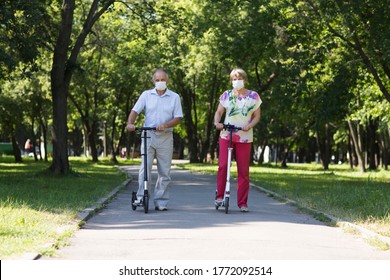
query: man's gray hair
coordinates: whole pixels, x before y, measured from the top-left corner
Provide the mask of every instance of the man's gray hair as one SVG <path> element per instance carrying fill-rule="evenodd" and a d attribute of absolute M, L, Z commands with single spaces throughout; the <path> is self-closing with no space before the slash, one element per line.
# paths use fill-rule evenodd
<path fill-rule="evenodd" d="M 152 80 L 154 81 L 154 77 L 157 72 L 164 72 L 166 74 L 167 80 L 169 77 L 167 70 L 166 70 L 163 68 L 157 68 L 154 72 L 152 76 Z"/>

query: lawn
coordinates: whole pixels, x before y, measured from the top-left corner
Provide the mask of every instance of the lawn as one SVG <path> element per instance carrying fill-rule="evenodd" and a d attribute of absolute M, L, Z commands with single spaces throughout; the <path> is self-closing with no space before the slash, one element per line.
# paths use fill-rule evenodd
<path fill-rule="evenodd" d="M 30 158 L 25 158 L 22 164 L 15 164 L 12 157 L 2 156 L 0 160 L 0 259 L 12 259 L 28 252 L 37 252 L 44 255 L 51 255 L 55 251 L 52 245 L 63 246 L 79 226 L 78 213 L 84 209 L 92 206 L 124 181 L 126 177 L 116 166 L 107 160 L 101 160 L 97 163 L 78 158 L 70 158 L 72 172 L 65 176 L 53 175 L 46 172 L 49 164 L 41 161 L 36 162 Z M 381 170 L 364 173 L 351 169 L 346 165 L 333 165 L 325 172 L 319 164 L 289 164 L 287 169 L 273 165 L 261 166 L 251 166 L 251 182 L 297 202 L 299 206 L 324 212 L 343 220 L 363 226 L 384 236 L 390 237 L 390 171 Z M 216 174 L 218 165 L 202 164 L 180 164 L 180 167 L 196 171 Z M 236 166 L 232 167 L 232 176 L 236 178 Z M 123 161 L 119 164 L 130 164 L 135 162 Z"/>
<path fill-rule="evenodd" d="M 342 220 L 363 226 L 384 236 L 390 237 L 390 171 L 383 170 L 373 171 L 362 173 L 357 170 L 351 170 L 349 165 L 331 165 L 329 170 L 325 171 L 320 164 L 288 164 L 288 168 L 282 168 L 274 165 L 256 166 L 250 166 L 250 176 L 251 182 L 257 185 L 279 194 L 296 202 L 299 206 L 324 212 Z M 214 165 L 194 164 L 185 164 L 181 167 L 197 171 L 216 174 L 218 166 Z M 232 169 L 232 176 L 236 178 L 237 174 L 235 165 Z"/>
<path fill-rule="evenodd" d="M 32 159 L 25 158 L 22 164 L 13 163 L 13 158 L 2 156 L 0 160 L 0 259 L 9 258 L 28 252 L 37 252 L 43 254 L 49 254 L 53 251 L 53 247 L 47 244 L 63 244 L 66 240 L 78 228 L 77 214 L 84 209 L 93 205 L 100 199 L 108 194 L 126 179 L 126 175 L 120 172 L 117 167 L 107 160 L 96 163 L 83 159 L 69 158 L 72 170 L 71 174 L 63 176 L 49 174 L 46 170 L 49 164 L 41 161 L 36 162 Z"/>

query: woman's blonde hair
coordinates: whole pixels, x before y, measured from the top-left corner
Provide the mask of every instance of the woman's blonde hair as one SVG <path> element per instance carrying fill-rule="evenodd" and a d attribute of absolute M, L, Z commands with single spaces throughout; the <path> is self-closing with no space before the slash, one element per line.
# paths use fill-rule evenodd
<path fill-rule="evenodd" d="M 230 76 L 231 81 L 236 75 L 237 77 L 237 75 L 243 78 L 245 82 L 246 80 L 247 82 L 247 74 L 243 69 L 239 68 L 235 68 L 231 71 Z"/>

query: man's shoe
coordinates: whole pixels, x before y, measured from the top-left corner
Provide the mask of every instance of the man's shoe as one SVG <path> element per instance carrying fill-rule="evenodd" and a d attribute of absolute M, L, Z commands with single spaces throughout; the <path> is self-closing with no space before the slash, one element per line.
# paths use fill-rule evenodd
<path fill-rule="evenodd" d="M 249 211 L 248 207 L 244 207 L 246 206 L 240 208 L 241 213 L 242 212 L 248 212 Z"/>
<path fill-rule="evenodd" d="M 156 206 L 155 209 L 157 211 L 167 211 L 168 210 L 167 207 L 160 207 Z"/>
<path fill-rule="evenodd" d="M 142 206 L 142 200 L 140 199 L 138 199 L 134 201 L 133 204 L 135 206 Z"/>

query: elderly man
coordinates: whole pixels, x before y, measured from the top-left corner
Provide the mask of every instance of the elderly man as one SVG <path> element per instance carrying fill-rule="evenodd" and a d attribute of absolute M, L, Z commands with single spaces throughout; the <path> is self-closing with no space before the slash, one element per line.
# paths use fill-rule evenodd
<path fill-rule="evenodd" d="M 154 156 L 157 160 L 157 164 L 158 176 L 154 191 L 154 199 L 155 209 L 161 211 L 166 211 L 169 200 L 169 184 L 171 180 L 170 174 L 173 150 L 173 127 L 179 124 L 183 116 L 180 96 L 167 88 L 168 80 L 168 72 L 162 68 L 158 68 L 154 73 L 152 77 L 155 87 L 142 93 L 129 115 L 128 120 L 127 130 L 131 132 L 135 130 L 134 122 L 140 113 L 144 112 L 145 117 L 144 126 L 149 127 L 156 127 L 156 131 L 148 131 L 147 152 L 147 173 L 150 177 Z M 139 206 L 144 193 L 143 179 L 144 177 L 144 166 L 142 161 L 139 173 L 139 188 L 137 194 L 137 199 L 134 203 Z"/>

